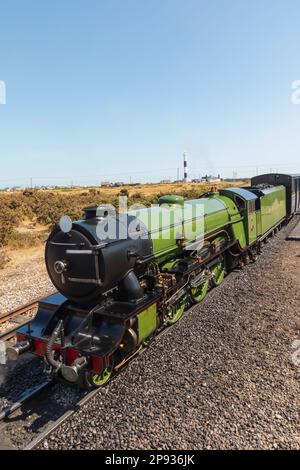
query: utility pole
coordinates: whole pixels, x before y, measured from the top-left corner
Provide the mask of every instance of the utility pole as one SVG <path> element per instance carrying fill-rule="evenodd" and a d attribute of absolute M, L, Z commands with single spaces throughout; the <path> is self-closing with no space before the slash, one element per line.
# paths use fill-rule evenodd
<path fill-rule="evenodd" d="M 177 168 L 177 184 L 179 181 L 179 168 Z"/>
<path fill-rule="evenodd" d="M 30 181 L 30 187 L 32 190 L 33 186 L 33 179 L 31 176 Z"/>

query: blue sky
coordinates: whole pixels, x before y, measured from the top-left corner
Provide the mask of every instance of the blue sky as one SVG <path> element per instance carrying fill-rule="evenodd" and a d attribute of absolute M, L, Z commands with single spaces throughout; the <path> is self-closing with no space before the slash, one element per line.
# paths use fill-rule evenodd
<path fill-rule="evenodd" d="M 208 172 L 231 176 L 235 171 L 240 177 L 271 170 L 300 172 L 300 107 L 291 103 L 291 83 L 300 78 L 300 30 L 299 26 L 300 0 L 211 0 L 55 0 L 42 2 L 37 0 L 2 0 L 0 6 L 0 79 L 6 82 L 6 105 L 0 105 L 0 153 L 1 163 L 0 186 L 29 183 L 30 176 L 36 184 L 71 183 L 94 184 L 102 180 L 125 181 L 156 181 L 162 178 L 175 177 L 177 166 L 182 172 L 182 152 L 188 152 L 190 176 L 195 177 Z"/>

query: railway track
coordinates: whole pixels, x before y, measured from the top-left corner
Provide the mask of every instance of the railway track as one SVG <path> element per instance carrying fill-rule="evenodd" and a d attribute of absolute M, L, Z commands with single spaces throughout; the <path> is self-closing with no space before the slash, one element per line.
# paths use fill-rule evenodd
<path fill-rule="evenodd" d="M 53 381 L 49 380 L 23 393 L 17 401 L 11 405 L 5 407 L 0 410 L 0 421 L 2 421 L 9 417 L 16 411 L 21 408 L 24 404 L 33 398 L 41 392 L 53 385 Z"/>
<path fill-rule="evenodd" d="M 14 324 L 14 327 L 6 330 L 2 333 L 0 333 L 0 341 L 6 341 L 6 342 L 10 341 L 15 337 L 15 333 L 18 328 L 28 323 L 28 320 L 24 321 L 22 316 L 31 312 L 37 309 L 38 303 L 40 299 L 36 299 L 28 303 L 15 309 L 3 315 L 0 315 L 0 325 L 3 325 L 8 322 Z"/>
<path fill-rule="evenodd" d="M 13 328 L 9 328 L 0 334 L 0 341 L 8 342 L 15 338 L 16 330 L 20 327 L 28 323 L 31 319 L 24 319 L 24 315 L 33 312 L 38 309 L 38 304 L 42 297 L 39 297 L 23 305 L 4 314 L 0 315 L 0 325 L 4 325 L 5 323 L 14 324 Z M 51 386 L 51 380 L 47 380 L 41 384 L 34 386 L 23 392 L 19 398 L 13 403 L 0 409 L 0 422 L 4 421 L 25 405 L 29 401 L 34 398 L 40 393 Z"/>
<path fill-rule="evenodd" d="M 24 322 L 24 315 L 25 315 L 37 309 L 39 301 L 45 296 L 34 299 L 30 302 L 19 307 L 7 313 L 0 315 L 0 326 L 8 322 L 14 324 L 15 326 L 1 334 L 0 335 L 0 340 L 4 341 L 8 341 L 12 339 L 15 335 L 15 331 L 20 327 L 28 323 L 29 321 L 27 318 Z M 48 294 L 51 295 L 55 293 L 55 292 Z"/>
<path fill-rule="evenodd" d="M 23 315 L 27 314 L 37 309 L 38 303 L 40 299 L 36 299 L 32 301 L 5 314 L 0 316 L 0 326 L 8 322 L 15 325 L 14 327 L 7 330 L 0 334 L 0 341 L 10 341 L 15 337 L 15 333 L 18 328 L 28 323 L 28 319 L 24 321 Z"/>
<path fill-rule="evenodd" d="M 19 321 L 13 319 L 15 318 L 13 317 L 17 317 L 25 314 L 33 310 L 37 307 L 38 303 L 41 298 L 37 298 L 28 303 L 9 312 L 5 314 L 0 315 L 0 324 L 2 324 L 8 321 L 13 322 L 11 321 L 16 321 L 17 324 L 18 322 Z"/>
<path fill-rule="evenodd" d="M 31 441 L 24 449 L 27 450 L 35 449 L 53 432 L 65 421 L 71 417 L 90 400 L 102 390 L 100 387 L 85 394 L 82 398 L 56 420 L 45 427 L 38 436 Z M 23 392 L 21 396 L 12 404 L 0 409 L 0 422 L 4 422 L 25 405 L 33 399 L 38 399 L 39 395 L 46 390 L 50 389 L 49 393 L 51 393 L 51 388 L 56 382 L 53 380 L 47 380 L 44 382 Z M 15 323 L 15 327 L 7 331 L 0 335 L 0 340 L 8 341 L 14 338 L 16 330 L 22 325 L 26 324 L 31 320 L 25 320 L 21 316 L 36 309 L 41 298 L 39 298 L 8 313 L 0 317 L 0 323 L 2 324 L 6 322 Z M 126 362 L 119 364 L 116 368 L 117 372 L 110 382 L 116 379 L 121 371 L 123 369 L 133 360 L 148 349 L 148 346 L 144 346 L 137 350 Z M 169 332 L 170 328 L 166 328 L 156 335 L 150 343 L 154 342 L 161 336 Z"/>
<path fill-rule="evenodd" d="M 72 418 L 72 416 L 97 395 L 103 391 L 103 387 L 98 389 L 95 389 L 89 392 L 85 392 L 84 396 L 78 401 L 72 405 L 73 406 L 62 413 L 55 421 L 46 424 L 41 431 L 32 441 L 25 445 L 24 450 L 34 450 L 40 448 L 50 435 L 66 421 Z M 30 394 L 29 392 L 20 398 L 20 404 L 16 403 L 6 412 L 6 417 L 10 415 L 19 408 L 27 401 L 38 396 L 47 386 L 47 384 L 43 384 Z M 122 369 L 125 369 L 131 361 L 149 349 L 145 346 L 138 350 L 124 363 L 117 366 L 117 372 L 108 384 L 115 380 L 118 376 Z M 164 329 L 155 336 L 149 345 L 150 346 L 159 338 L 165 334 L 167 334 L 173 329 L 169 327 Z M 185 313 L 185 315 L 189 313 L 191 309 L 188 309 Z M 0 418 L 1 420 L 1 413 Z"/>
<path fill-rule="evenodd" d="M 36 437 L 24 447 L 24 450 L 34 450 L 40 448 L 53 432 L 58 428 L 66 421 L 72 418 L 72 416 L 103 390 L 103 388 L 99 388 L 85 393 L 83 397 L 75 403 L 53 422 L 47 423 Z M 0 412 L 0 420 L 10 415 L 29 400 L 38 396 L 49 384 L 41 384 L 40 386 L 30 392 L 25 393 L 20 399 L 20 403 L 16 403 L 7 410 L 2 410 L 7 414 L 2 417 L 3 413 Z M 148 349 L 148 347 L 142 347 L 141 349 L 136 351 L 125 363 L 122 363 L 116 367 L 117 372 L 108 384 L 115 380 L 118 376 L 122 369 L 126 368 L 131 361 Z M 169 327 L 164 329 L 155 336 L 149 345 L 165 334 L 168 334 L 172 328 Z M 26 308 L 34 306 L 34 302 L 21 309 L 24 312 Z M 19 314 L 20 309 L 17 309 L 17 313 L 12 311 L 13 314 Z M 192 309 L 188 309 L 185 314 L 187 314 Z"/>
<path fill-rule="evenodd" d="M 85 395 L 73 408 L 67 411 L 59 418 L 54 422 L 49 425 L 35 438 L 28 444 L 22 450 L 34 450 L 47 439 L 51 433 L 55 431 L 60 425 L 70 418 L 81 408 L 98 393 L 99 393 L 100 389 L 95 389 Z"/>
<path fill-rule="evenodd" d="M 87 403 L 94 397 L 102 391 L 104 387 L 100 387 L 86 393 L 72 408 L 68 410 L 59 418 L 54 422 L 45 427 L 43 431 L 28 444 L 22 450 L 34 450 L 38 448 L 56 429 L 69 419 Z M 119 375 L 123 369 L 124 369 L 137 357 L 146 352 L 151 345 L 164 335 L 169 333 L 172 328 L 172 324 L 170 326 L 161 330 L 152 340 L 149 344 L 142 347 L 130 356 L 127 361 L 118 365 L 115 369 L 116 373 L 109 381 L 105 386 L 109 386 Z M 193 306 L 187 310 L 183 316 L 189 313 L 189 312 Z"/>

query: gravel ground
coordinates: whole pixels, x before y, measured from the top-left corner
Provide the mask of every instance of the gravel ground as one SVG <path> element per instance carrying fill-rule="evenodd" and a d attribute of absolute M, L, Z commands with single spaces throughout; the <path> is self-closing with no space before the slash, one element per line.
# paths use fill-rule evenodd
<path fill-rule="evenodd" d="M 300 448 L 299 388 L 300 368 L 292 364 L 293 342 L 300 339 L 299 288 L 300 242 L 285 242 L 283 233 L 267 245 L 258 262 L 228 276 L 221 287 L 213 290 L 202 304 L 191 309 L 182 320 L 154 343 L 112 382 L 70 420 L 64 424 L 43 443 L 43 448 L 59 449 L 241 449 Z M 22 447 L 50 421 L 54 419 L 79 398 L 78 390 L 58 384 L 57 388 L 43 399 L 37 401 L 1 429 L 0 445 Z M 0 272 L 1 291 L 6 293 L 0 299 L 0 312 L 4 304 L 8 310 L 53 289 L 47 277 L 41 256 L 35 256 L 21 268 L 10 268 L 11 278 L 5 281 L 4 271 Z M 12 402 L 29 386 L 37 385 L 42 380 L 40 359 L 25 356 L 23 364 L 19 363 L 14 369 L 2 369 L 0 373 L 0 407 Z M 16 275 L 15 293 L 11 281 L 14 271 Z M 2 279 L 7 283 L 8 292 L 3 286 Z"/>
<path fill-rule="evenodd" d="M 74 387 L 68 386 L 66 384 L 58 383 L 53 385 L 49 388 L 41 392 L 33 399 L 27 402 L 15 413 L 5 421 L 0 423 L 0 450 L 7 449 L 22 449 L 38 435 L 46 426 L 55 421 L 71 408 L 75 406 L 78 401 L 82 398 L 83 392 Z"/>
<path fill-rule="evenodd" d="M 42 358 L 35 357 L 30 354 L 25 354 L 19 358 L 19 362 L 11 362 L 6 365 L 0 365 L 0 409 L 15 403 L 25 391 L 42 383 L 45 382 L 45 377 L 43 374 L 44 364 Z"/>
<path fill-rule="evenodd" d="M 20 258 L 15 260 L 5 268 L 0 271 L 0 315 L 21 306 L 40 296 L 46 295 L 52 292 L 54 288 L 49 278 L 45 267 L 43 249 L 30 249 L 20 255 Z"/>
<path fill-rule="evenodd" d="M 0 449 L 21 448 L 32 439 L 50 422 L 55 420 L 80 399 L 82 392 L 58 383 L 54 388 L 42 394 L 44 395 L 25 405 L 10 419 L 4 423 L 0 423 Z M 4 313 L 22 305 L 38 297 L 51 293 L 54 288 L 47 275 L 44 262 L 43 249 L 31 249 L 24 252 L 4 269 L 0 271 L 0 314 Z M 43 359 L 37 358 L 25 353 L 16 363 L 10 363 L 6 366 L 0 365 L 0 409 L 13 404 L 21 397 L 23 393 L 45 382 L 46 377 L 43 373 L 44 366 Z M 0 334 L 15 327 L 15 322 L 6 322 L 0 325 Z M 22 315 L 22 321 L 26 321 L 35 315 L 35 310 L 30 313 Z"/>
<path fill-rule="evenodd" d="M 300 338 L 299 302 L 300 298 L 300 242 L 284 242 L 284 231 L 264 248 L 264 252 L 257 262 L 238 272 L 231 273 L 220 287 L 212 291 L 202 304 L 191 309 L 181 321 L 155 342 L 148 350 L 129 365 L 118 377 L 49 437 L 42 448 L 59 449 L 275 449 L 300 449 L 300 400 L 299 387 L 300 369 L 292 363 L 292 342 Z"/>
<path fill-rule="evenodd" d="M 0 310 L 1 314 L 11 310 L 26 303 L 39 296 L 41 296 L 53 291 L 53 286 L 50 282 L 44 266 L 43 255 L 43 250 L 39 249 L 31 249 L 24 252 L 20 252 L 20 257 L 16 259 L 4 269 L 0 271 Z M 24 354 L 17 363 L 10 363 L 8 366 L 0 365 L 0 409 L 13 403 L 19 398 L 24 391 L 43 382 L 45 379 L 42 374 L 44 366 L 43 361 L 28 354 Z M 8 321 L 0 325 L 0 334 L 15 327 L 16 323 Z M 31 313 L 22 315 L 22 321 L 26 321 L 36 314 L 36 310 Z"/>

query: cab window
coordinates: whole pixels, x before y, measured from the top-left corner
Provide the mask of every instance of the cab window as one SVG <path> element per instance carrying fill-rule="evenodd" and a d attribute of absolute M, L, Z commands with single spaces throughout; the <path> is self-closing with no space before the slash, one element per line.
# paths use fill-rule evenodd
<path fill-rule="evenodd" d="M 245 209 L 245 201 L 241 198 L 237 196 L 235 196 L 235 202 L 239 210 L 241 211 Z"/>

